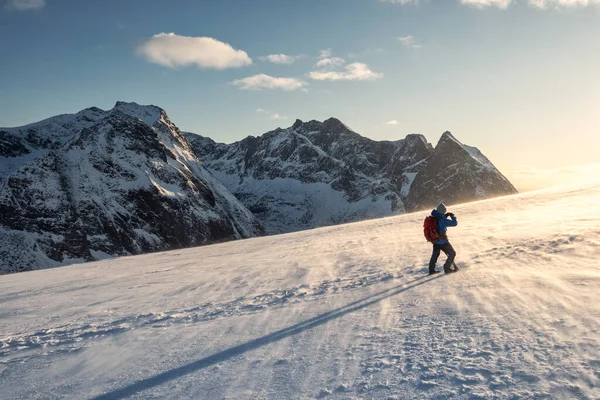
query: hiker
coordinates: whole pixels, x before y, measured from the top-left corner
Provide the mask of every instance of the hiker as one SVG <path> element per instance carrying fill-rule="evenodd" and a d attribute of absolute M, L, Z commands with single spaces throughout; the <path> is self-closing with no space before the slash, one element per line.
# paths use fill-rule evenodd
<path fill-rule="evenodd" d="M 458 225 L 458 222 L 454 214 L 446 212 L 446 206 L 441 202 L 436 209 L 432 210 L 431 215 L 437 221 L 437 238 L 434 237 L 433 242 L 433 250 L 429 265 L 429 275 L 441 272 L 435 269 L 437 261 L 441 250 L 447 255 L 447 259 L 444 265 L 444 273 L 450 273 L 458 271 L 458 269 L 454 263 L 456 253 L 449 241 L 446 232 L 448 227 L 454 227 Z"/>

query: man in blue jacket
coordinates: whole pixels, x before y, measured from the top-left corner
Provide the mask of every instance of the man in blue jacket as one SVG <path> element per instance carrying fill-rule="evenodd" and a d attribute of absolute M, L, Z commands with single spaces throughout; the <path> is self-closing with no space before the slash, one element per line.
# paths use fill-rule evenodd
<path fill-rule="evenodd" d="M 449 273 L 456 272 L 459 268 L 452 268 L 456 254 L 456 253 L 449 241 L 446 233 L 448 227 L 454 227 L 458 225 L 458 221 L 453 213 L 447 213 L 445 204 L 441 203 L 432 211 L 431 215 L 437 219 L 439 238 L 433 245 L 433 251 L 429 265 L 429 273 L 430 275 L 441 272 L 435 270 L 436 264 L 441 251 L 442 251 L 447 255 L 447 259 L 444 265 L 444 272 Z"/>

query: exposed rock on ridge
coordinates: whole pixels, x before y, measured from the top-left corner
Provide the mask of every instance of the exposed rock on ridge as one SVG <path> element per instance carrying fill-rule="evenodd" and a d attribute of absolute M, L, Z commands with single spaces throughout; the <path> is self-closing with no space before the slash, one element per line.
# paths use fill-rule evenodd
<path fill-rule="evenodd" d="M 412 134 L 399 141 L 376 141 L 360 136 L 334 117 L 322 122 L 317 121 L 303 122 L 297 119 L 291 128 L 274 130 L 258 137 L 249 137 L 233 144 L 216 143 L 212 139 L 189 133 L 185 134 L 193 149 L 205 166 L 227 186 L 262 222 L 270 233 L 286 232 L 326 225 L 394 214 L 431 206 L 440 201 L 453 203 L 517 192 L 510 183 L 477 149 L 461 144 L 448 132 L 444 134 L 435 149 L 420 135 Z"/>
<path fill-rule="evenodd" d="M 0 263 L 0 273 L 15 272 L 121 255 L 135 254 L 193 246 L 221 241 L 254 236 L 262 232 L 261 226 L 252 214 L 203 168 L 181 133 L 161 108 L 120 102 L 109 112 L 92 107 L 73 115 L 63 115 L 19 128 L 0 129 Z"/>

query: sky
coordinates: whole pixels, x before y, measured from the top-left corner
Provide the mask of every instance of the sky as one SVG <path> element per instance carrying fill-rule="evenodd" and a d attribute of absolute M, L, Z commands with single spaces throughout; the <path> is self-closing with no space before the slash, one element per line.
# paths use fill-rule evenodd
<path fill-rule="evenodd" d="M 73 113 L 93 105 L 108 110 L 119 100 L 160 106 L 180 128 L 228 143 L 293 124 L 296 118 L 306 121 L 336 117 L 361 135 L 377 140 L 398 140 L 410 133 L 422 133 L 434 146 L 444 131 L 451 131 L 460 141 L 479 148 L 520 190 L 530 190 L 583 178 L 597 178 L 600 167 L 600 0 L 169 0 L 0 0 L 0 127 L 20 126 L 62 113 Z"/>

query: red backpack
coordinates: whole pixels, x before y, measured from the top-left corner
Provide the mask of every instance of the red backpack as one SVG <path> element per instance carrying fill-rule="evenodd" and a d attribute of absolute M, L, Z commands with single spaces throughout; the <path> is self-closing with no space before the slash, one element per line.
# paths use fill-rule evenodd
<path fill-rule="evenodd" d="M 440 237 L 438 230 L 438 222 L 436 218 L 432 216 L 425 217 L 423 228 L 424 226 L 424 236 L 428 242 L 435 243 Z"/>

